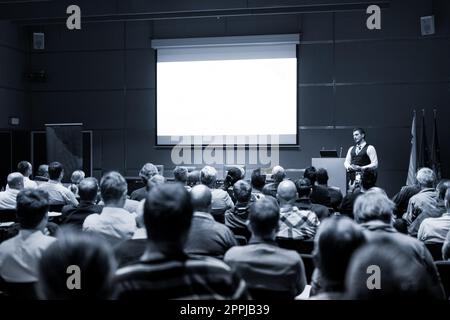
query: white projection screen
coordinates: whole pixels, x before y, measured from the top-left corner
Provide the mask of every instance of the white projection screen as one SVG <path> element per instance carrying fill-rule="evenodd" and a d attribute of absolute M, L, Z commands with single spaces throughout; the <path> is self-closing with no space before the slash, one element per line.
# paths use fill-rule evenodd
<path fill-rule="evenodd" d="M 280 145 L 297 145 L 297 45 L 299 41 L 299 35 L 289 35 L 232 37 L 153 40 L 151 46 L 157 50 L 156 91 L 156 145 L 192 144 L 200 144 L 253 145 L 261 142 L 276 141 L 271 137 L 276 136 Z"/>

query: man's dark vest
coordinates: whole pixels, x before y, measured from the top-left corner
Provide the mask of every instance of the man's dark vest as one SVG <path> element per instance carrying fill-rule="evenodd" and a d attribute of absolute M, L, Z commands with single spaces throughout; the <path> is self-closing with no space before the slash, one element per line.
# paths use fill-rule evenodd
<path fill-rule="evenodd" d="M 351 151 L 351 164 L 357 165 L 360 166 L 365 166 L 370 164 L 371 162 L 370 158 L 367 153 L 367 149 L 369 145 L 369 144 L 366 143 L 366 144 L 357 155 L 356 152 L 356 146 L 353 147 Z"/>

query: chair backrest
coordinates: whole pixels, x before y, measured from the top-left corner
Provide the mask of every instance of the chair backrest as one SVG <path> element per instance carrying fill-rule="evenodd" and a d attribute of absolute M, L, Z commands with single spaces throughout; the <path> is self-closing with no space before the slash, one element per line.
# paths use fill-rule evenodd
<path fill-rule="evenodd" d="M 295 297 L 291 292 L 285 291 L 270 290 L 266 289 L 252 288 L 248 288 L 248 290 L 253 300 L 271 300 L 269 301 L 278 300 L 293 300 Z"/>
<path fill-rule="evenodd" d="M 429 251 L 432 256 L 434 261 L 438 261 L 442 260 L 442 251 L 443 243 L 425 243 L 425 245 Z"/>
<path fill-rule="evenodd" d="M 0 290 L 5 297 L 14 299 L 27 300 L 36 300 L 38 297 L 36 287 L 36 282 L 19 283 L 7 282 L 0 278 Z"/>
<path fill-rule="evenodd" d="M 439 273 L 441 280 L 443 286 L 445 291 L 446 297 L 448 299 L 450 299 L 450 261 L 436 261 L 435 264 Z"/>
<path fill-rule="evenodd" d="M 55 205 L 49 205 L 49 211 L 52 212 L 62 212 L 62 208 L 64 207 L 64 204 L 59 204 Z"/>
<path fill-rule="evenodd" d="M 0 209 L 0 222 L 8 222 L 12 221 L 15 222 L 17 221 L 16 210 L 14 209 Z"/>
<path fill-rule="evenodd" d="M 290 250 L 294 250 L 301 254 L 311 254 L 314 248 L 314 241 L 312 240 L 300 240 L 294 239 L 282 238 L 276 237 L 276 241 L 281 248 L 290 249 Z"/>
<path fill-rule="evenodd" d="M 305 269 L 306 279 L 308 284 L 311 283 L 312 275 L 314 271 L 315 267 L 313 256 L 312 254 L 300 254 L 301 257 L 304 264 Z"/>

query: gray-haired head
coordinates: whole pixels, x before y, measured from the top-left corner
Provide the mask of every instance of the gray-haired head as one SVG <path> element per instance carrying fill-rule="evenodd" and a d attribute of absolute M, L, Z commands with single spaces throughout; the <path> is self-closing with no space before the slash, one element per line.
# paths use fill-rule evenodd
<path fill-rule="evenodd" d="M 156 174 L 149 179 L 147 183 L 147 191 L 151 190 L 154 186 L 162 184 L 164 184 L 166 181 L 165 177 L 161 175 L 157 174 Z"/>
<path fill-rule="evenodd" d="M 141 169 L 139 173 L 139 175 L 145 184 L 147 183 L 150 178 L 158 173 L 157 167 L 151 163 L 146 163 Z"/>
<path fill-rule="evenodd" d="M 10 189 L 13 189 L 20 190 L 24 188 L 24 184 L 23 179 L 24 181 L 24 176 L 19 172 L 12 172 L 14 173 L 10 173 L 7 177 L 7 183 Z"/>
<path fill-rule="evenodd" d="M 272 169 L 272 179 L 277 183 L 278 183 L 284 180 L 286 176 L 285 169 L 282 167 L 278 165 Z"/>
<path fill-rule="evenodd" d="M 77 170 L 73 172 L 71 176 L 71 182 L 74 184 L 79 184 L 85 177 L 85 173 L 81 170 Z"/>
<path fill-rule="evenodd" d="M 188 170 L 186 167 L 182 166 L 176 166 L 174 170 L 173 169 L 174 180 L 181 183 L 186 184 L 188 176 Z"/>
<path fill-rule="evenodd" d="M 217 178 L 217 170 L 214 168 L 210 166 L 205 166 L 200 172 L 200 179 L 201 183 L 211 188 L 213 188 Z"/>
<path fill-rule="evenodd" d="M 377 188 L 373 188 L 368 191 L 357 197 L 356 201 L 355 201 L 353 210 L 356 223 L 363 223 L 374 220 L 379 220 L 389 224 L 393 223 L 392 222 L 393 212 L 395 205 L 387 196 L 383 189 Z"/>
<path fill-rule="evenodd" d="M 419 184 L 422 188 L 433 188 L 436 178 L 434 171 L 429 168 L 424 167 L 418 170 L 416 177 Z"/>

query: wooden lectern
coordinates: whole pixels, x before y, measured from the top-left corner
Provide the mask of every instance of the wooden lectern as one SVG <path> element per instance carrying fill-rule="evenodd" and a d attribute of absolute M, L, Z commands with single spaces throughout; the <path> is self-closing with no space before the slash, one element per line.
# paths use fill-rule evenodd
<path fill-rule="evenodd" d="M 345 196 L 346 190 L 346 170 L 344 164 L 345 158 L 312 158 L 311 164 L 317 169 L 322 168 L 327 170 L 329 178 L 328 184 L 331 186 L 339 187 Z"/>

